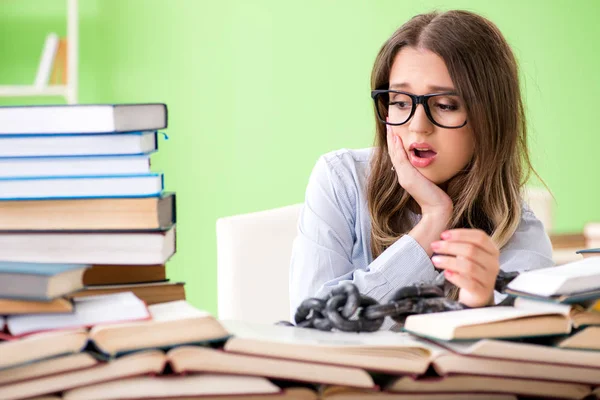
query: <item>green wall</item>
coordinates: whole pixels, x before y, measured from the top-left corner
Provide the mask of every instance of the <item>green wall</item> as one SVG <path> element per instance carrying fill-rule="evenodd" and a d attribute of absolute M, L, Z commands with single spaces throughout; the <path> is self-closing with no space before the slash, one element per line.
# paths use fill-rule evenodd
<path fill-rule="evenodd" d="M 266 209 L 301 202 L 310 171 L 319 154 L 342 147 L 366 147 L 372 143 L 373 125 L 368 81 L 374 57 L 384 40 L 411 15 L 435 9 L 463 8 L 481 13 L 496 22 L 513 46 L 522 67 L 534 165 L 556 195 L 556 232 L 579 231 L 587 220 L 600 220 L 600 207 L 595 206 L 600 195 L 595 174 L 600 168 L 596 150 L 600 145 L 600 131 L 597 127 L 597 100 L 600 89 L 600 27 L 595 19 L 600 13 L 599 1 L 507 0 L 418 1 L 308 0 L 297 2 L 278 0 L 80 0 L 80 103 L 125 102 L 167 102 L 169 109 L 169 140 L 161 143 L 160 152 L 153 157 L 153 168 L 166 171 L 166 188 L 178 193 L 178 253 L 168 265 L 171 279 L 186 281 L 189 299 L 195 305 L 216 313 L 216 257 L 215 224 L 217 217 Z M 0 2 L 0 84 L 32 83 L 46 32 L 65 33 L 65 0 L 4 0 Z M 60 98 L 39 99 L 0 99 L 0 104 L 62 103 Z"/>

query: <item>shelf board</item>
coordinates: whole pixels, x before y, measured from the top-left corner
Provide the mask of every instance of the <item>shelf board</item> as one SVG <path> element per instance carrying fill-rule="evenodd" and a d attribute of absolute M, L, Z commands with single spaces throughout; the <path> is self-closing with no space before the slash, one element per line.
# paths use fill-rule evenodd
<path fill-rule="evenodd" d="M 67 92 L 67 87 L 64 85 L 53 85 L 40 88 L 32 85 L 0 85 L 0 97 L 27 97 L 50 96 L 66 96 Z"/>

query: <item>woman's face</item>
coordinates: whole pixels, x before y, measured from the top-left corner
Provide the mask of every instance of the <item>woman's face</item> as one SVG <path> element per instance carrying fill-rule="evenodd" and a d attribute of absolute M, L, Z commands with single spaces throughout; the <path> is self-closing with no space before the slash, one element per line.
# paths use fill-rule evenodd
<path fill-rule="evenodd" d="M 468 164 L 474 153 L 474 135 L 468 123 L 464 126 L 456 129 L 442 128 L 432 123 L 428 118 L 422 105 L 418 105 L 414 114 L 405 124 L 397 126 L 391 126 L 393 132 L 401 137 L 409 161 L 429 180 L 439 185 L 443 184 L 454 176 Z M 389 81 L 391 90 L 397 90 L 417 95 L 451 92 L 455 90 L 444 60 L 436 54 L 428 50 L 411 47 L 405 47 L 397 53 L 392 66 Z M 439 101 L 432 99 L 429 103 L 432 113 L 444 113 L 448 106 L 447 99 L 441 97 Z M 455 110 L 457 105 L 464 110 L 465 105 L 461 100 L 460 104 L 453 104 Z"/>

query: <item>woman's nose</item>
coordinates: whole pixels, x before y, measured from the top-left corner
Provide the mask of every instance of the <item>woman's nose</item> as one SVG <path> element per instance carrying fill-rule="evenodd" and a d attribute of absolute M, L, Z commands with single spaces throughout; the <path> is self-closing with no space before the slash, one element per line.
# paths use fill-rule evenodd
<path fill-rule="evenodd" d="M 429 119 L 422 104 L 418 104 L 415 110 L 414 114 L 409 122 L 409 130 L 413 132 L 419 133 L 423 133 L 430 134 L 433 130 L 433 125 Z"/>

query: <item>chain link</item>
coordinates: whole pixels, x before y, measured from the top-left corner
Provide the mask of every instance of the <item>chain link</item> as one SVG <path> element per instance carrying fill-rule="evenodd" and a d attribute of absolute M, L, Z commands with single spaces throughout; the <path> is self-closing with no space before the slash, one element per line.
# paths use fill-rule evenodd
<path fill-rule="evenodd" d="M 334 288 L 325 299 L 309 298 L 303 301 L 296 311 L 294 318 L 296 326 L 327 331 L 334 329 L 342 331 L 359 332 L 373 332 L 379 330 L 383 324 L 386 317 L 390 317 L 399 324 L 403 324 L 409 315 L 461 310 L 469 308 L 467 306 L 446 296 L 449 291 L 447 282 L 443 279 L 443 274 L 440 274 L 442 278 L 438 280 L 432 285 L 416 285 L 400 288 L 393 296 L 387 304 L 381 304 L 368 296 L 360 294 L 356 286 L 349 282 L 344 282 Z M 505 272 L 501 270 L 496 280 L 495 289 L 502 293 L 510 281 L 517 276 L 518 272 Z M 294 326 L 285 320 L 278 325 Z"/>

